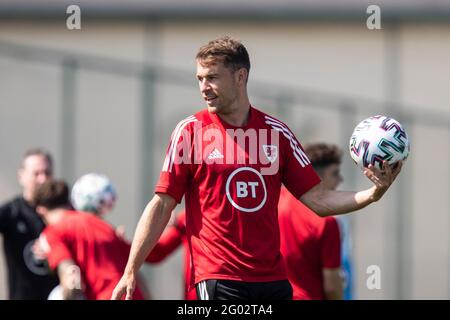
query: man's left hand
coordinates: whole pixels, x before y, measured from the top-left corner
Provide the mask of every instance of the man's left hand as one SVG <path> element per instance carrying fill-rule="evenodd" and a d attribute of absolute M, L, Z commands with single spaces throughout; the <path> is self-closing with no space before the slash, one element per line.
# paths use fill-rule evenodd
<path fill-rule="evenodd" d="M 396 178 L 400 172 L 402 167 L 403 161 L 399 161 L 392 165 L 389 165 L 387 161 L 383 161 L 382 170 L 380 170 L 373 165 L 369 165 L 369 167 L 364 169 L 364 174 L 374 183 L 373 192 L 371 199 L 373 201 L 378 201 L 384 194 L 389 188 Z"/>

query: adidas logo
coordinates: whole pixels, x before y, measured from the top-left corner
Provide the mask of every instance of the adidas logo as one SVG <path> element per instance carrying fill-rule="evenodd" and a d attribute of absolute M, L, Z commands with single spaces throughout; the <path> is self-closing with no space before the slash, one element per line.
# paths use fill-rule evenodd
<path fill-rule="evenodd" d="M 216 159 L 220 159 L 224 158 L 223 154 L 216 148 L 213 148 L 215 149 L 209 154 L 208 159 L 211 160 Z"/>

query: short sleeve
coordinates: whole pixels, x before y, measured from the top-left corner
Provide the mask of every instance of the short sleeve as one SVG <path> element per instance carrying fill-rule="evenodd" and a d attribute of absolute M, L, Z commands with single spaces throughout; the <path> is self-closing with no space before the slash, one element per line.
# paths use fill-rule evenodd
<path fill-rule="evenodd" d="M 60 263 L 65 260 L 74 259 L 65 240 L 62 235 L 60 235 L 57 229 L 47 227 L 41 234 L 39 238 L 40 245 L 46 254 L 49 265 L 52 270 L 55 270 Z"/>
<path fill-rule="evenodd" d="M 314 170 L 300 143 L 288 127 L 284 125 L 282 133 L 280 136 L 281 141 L 280 145 L 283 149 L 285 162 L 283 170 L 282 182 L 292 195 L 298 199 L 305 193 L 320 182 L 320 179 Z"/>
<path fill-rule="evenodd" d="M 337 222 L 334 217 L 325 217 L 325 225 L 323 230 L 322 239 L 322 253 L 321 257 L 322 261 L 322 268 L 337 268 L 341 266 L 341 240 L 339 227 Z"/>
<path fill-rule="evenodd" d="M 171 137 L 164 162 L 163 167 L 161 171 L 160 176 L 155 188 L 155 193 L 164 193 L 170 195 L 179 203 L 180 203 L 185 192 L 190 174 L 192 162 L 192 151 L 193 137 L 191 124 L 197 120 L 192 116 L 180 122 L 174 130 Z"/>

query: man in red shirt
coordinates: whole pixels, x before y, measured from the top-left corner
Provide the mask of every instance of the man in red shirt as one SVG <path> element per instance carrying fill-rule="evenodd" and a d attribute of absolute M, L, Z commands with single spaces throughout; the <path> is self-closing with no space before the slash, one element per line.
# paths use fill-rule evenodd
<path fill-rule="evenodd" d="M 47 225 L 39 239 L 39 244 L 46 253 L 49 267 L 57 271 L 62 289 L 64 299 L 76 299 L 103 300 L 110 299 L 115 284 L 119 281 L 126 264 L 127 257 L 130 251 L 130 245 L 118 237 L 113 227 L 100 218 L 92 214 L 85 212 L 72 211 L 69 201 L 69 191 L 67 185 L 61 181 L 47 181 L 36 189 L 35 200 L 36 209 Z M 133 299 L 142 299 L 142 292 L 138 288 L 133 295 Z"/>
<path fill-rule="evenodd" d="M 278 208 L 281 242 L 281 252 L 285 260 L 288 278 L 293 288 L 293 299 L 298 300 L 306 300 L 343 299 L 343 283 L 341 265 L 341 238 L 338 223 L 334 217 L 319 217 L 290 194 L 284 187 L 281 192 Z M 313 167 L 321 179 L 320 187 L 330 190 L 335 190 L 342 181 L 340 173 L 340 166 L 342 154 L 337 146 L 319 143 L 310 145 L 305 147 L 305 152 L 310 160 Z"/>
<path fill-rule="evenodd" d="M 292 288 L 287 280 L 284 264 L 280 251 L 280 242 L 277 211 L 278 200 L 282 183 L 298 199 L 319 215 L 342 214 L 360 209 L 381 198 L 400 171 L 401 164 L 394 170 L 385 163 L 383 173 L 371 167 L 365 170 L 365 174 L 375 184 L 372 188 L 359 192 L 340 192 L 318 188 L 320 180 L 314 171 L 299 142 L 285 124 L 255 108 L 250 103 L 247 92 L 247 83 L 250 66 L 249 57 L 244 45 L 226 36 L 212 41 L 200 49 L 197 55 L 197 77 L 201 94 L 208 108 L 181 121 L 174 130 L 153 199 L 147 205 L 137 227 L 126 269 L 111 298 L 118 299 L 126 294 L 126 299 L 131 299 L 136 283 L 136 274 L 145 258 L 155 245 L 168 222 L 173 210 L 185 195 L 186 213 L 186 231 L 192 258 L 193 275 L 191 286 L 195 284 L 199 299 L 292 299 Z"/>
<path fill-rule="evenodd" d="M 189 250 L 189 247 L 186 235 L 186 215 L 183 209 L 177 216 L 174 222 L 168 226 L 161 236 L 155 247 L 152 251 L 149 258 L 153 263 L 157 263 L 163 260 L 177 249 L 181 245 L 183 246 L 184 262 L 183 261 L 184 275 L 184 296 L 185 300 L 197 300 L 197 295 L 194 288 L 190 288 L 191 278 L 191 258 Z"/>

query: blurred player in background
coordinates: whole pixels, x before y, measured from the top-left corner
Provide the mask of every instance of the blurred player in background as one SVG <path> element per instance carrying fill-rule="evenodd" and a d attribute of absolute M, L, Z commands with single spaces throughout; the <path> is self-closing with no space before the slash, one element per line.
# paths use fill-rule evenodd
<path fill-rule="evenodd" d="M 130 250 L 130 245 L 122 239 L 118 237 L 116 231 L 112 226 L 95 215 L 90 213 L 73 211 L 69 201 L 69 189 L 63 181 L 48 181 L 37 188 L 35 198 L 36 210 L 43 218 L 47 225 L 39 239 L 39 243 L 46 254 L 50 268 L 57 271 L 61 284 L 63 299 L 78 299 L 101 300 L 109 299 L 115 284 L 119 279 L 126 264 L 126 260 Z M 141 290 L 137 289 L 133 299 L 144 299 Z"/>
<path fill-rule="evenodd" d="M 112 299 L 131 299 L 136 285 L 136 276 L 140 267 L 157 242 L 169 220 L 173 210 L 185 194 L 186 212 L 186 231 L 192 257 L 194 275 L 191 286 L 195 283 L 199 299 L 248 300 L 274 299 L 279 300 L 292 299 L 292 288 L 287 279 L 284 263 L 280 251 L 280 242 L 277 209 L 281 185 L 285 185 L 289 192 L 320 216 L 336 215 L 358 210 L 380 199 L 390 186 L 400 171 L 401 164 L 394 170 L 385 163 L 382 172 L 370 166 L 363 173 L 375 184 L 371 188 L 358 192 L 340 192 L 319 187 L 320 179 L 314 171 L 299 142 L 285 124 L 253 107 L 248 99 L 247 84 L 250 67 L 250 62 L 246 47 L 227 36 L 211 41 L 197 52 L 197 78 L 201 94 L 208 108 L 181 121 L 174 130 L 154 196 L 145 209 L 136 230 L 129 259 L 123 276 L 114 291 Z M 245 137 L 246 133 L 255 137 L 248 143 L 249 136 Z M 254 157 L 253 150 L 257 149 L 258 154 Z M 244 136 L 243 143 L 237 136 Z M 258 140 L 264 134 L 266 139 Z"/>
<path fill-rule="evenodd" d="M 194 288 L 190 288 L 191 278 L 191 258 L 186 233 L 186 214 L 183 209 L 175 218 L 173 222 L 169 224 L 161 236 L 155 247 L 150 254 L 150 258 L 152 262 L 160 262 L 172 253 L 182 244 L 184 259 L 183 265 L 184 273 L 183 271 L 184 279 L 184 300 L 197 300 L 196 290 Z"/>
<path fill-rule="evenodd" d="M 77 179 L 72 188 L 71 193 L 71 203 L 75 210 L 92 213 L 102 219 L 114 209 L 117 199 L 117 192 L 115 187 L 109 178 L 105 175 L 97 173 L 88 173 Z M 145 300 L 149 300 L 151 297 L 150 292 L 146 284 L 145 279 L 140 273 L 138 283 Z M 127 242 L 129 242 L 125 237 L 125 230 L 124 226 L 119 226 L 115 228 L 117 236 Z M 154 253 L 158 254 L 159 250 L 155 247 Z"/>
<path fill-rule="evenodd" d="M 107 214 L 112 211 L 116 203 L 117 197 L 116 189 L 109 178 L 105 175 L 97 173 L 88 173 L 77 179 L 71 191 L 71 204 L 75 210 L 91 213 L 102 219 L 104 219 Z M 63 293 L 61 285 L 59 285 L 53 289 L 48 298 L 50 300 L 63 300 Z M 150 294 L 143 277 L 139 274 L 139 287 L 142 291 L 143 297 L 146 300 L 150 299 Z M 118 226 L 115 230 L 118 237 L 127 242 L 128 242 L 125 238 L 125 230 L 123 226 Z M 159 250 L 155 249 L 155 254 L 157 254 Z"/>
<path fill-rule="evenodd" d="M 59 283 L 56 275 L 50 273 L 40 251 L 36 257 L 32 252 L 33 244 L 43 229 L 45 225 L 32 204 L 35 189 L 44 182 L 52 178 L 53 172 L 53 163 L 51 155 L 43 149 L 32 149 L 25 152 L 18 174 L 18 181 L 23 190 L 21 195 L 0 207 L 0 232 L 3 236 L 4 248 L 8 273 L 8 299 L 21 300 L 27 299 L 40 300 L 46 300 L 51 290 Z"/>
<path fill-rule="evenodd" d="M 293 299 L 298 300 L 334 300 L 343 298 L 343 282 L 341 264 L 341 243 L 340 230 L 335 217 L 319 217 L 290 194 L 286 189 L 282 188 L 278 207 L 281 242 L 281 252 L 285 260 L 289 280 L 293 288 Z M 305 146 L 305 152 L 310 160 L 313 167 L 321 179 L 320 187 L 329 190 L 335 190 L 342 181 L 340 168 L 342 153 L 337 146 L 322 143 Z"/>

